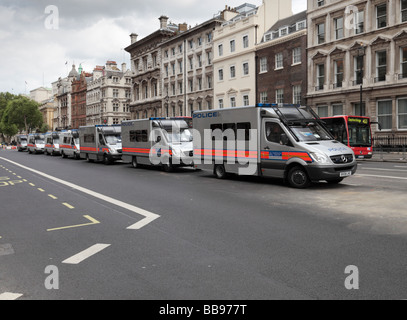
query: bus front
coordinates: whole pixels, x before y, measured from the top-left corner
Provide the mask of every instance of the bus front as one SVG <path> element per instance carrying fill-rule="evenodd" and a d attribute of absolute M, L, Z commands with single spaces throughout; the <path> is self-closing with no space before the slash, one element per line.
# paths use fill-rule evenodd
<path fill-rule="evenodd" d="M 369 117 L 364 117 L 348 116 L 347 119 L 349 145 L 355 153 L 356 158 L 361 159 L 368 159 L 372 158 L 373 151 L 371 124 Z"/>

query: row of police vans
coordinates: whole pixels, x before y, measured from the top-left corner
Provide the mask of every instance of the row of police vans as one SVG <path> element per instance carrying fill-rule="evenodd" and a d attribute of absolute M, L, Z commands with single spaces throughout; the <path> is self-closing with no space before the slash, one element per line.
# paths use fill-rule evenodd
<path fill-rule="evenodd" d="M 85 159 L 90 162 L 101 161 L 108 165 L 119 160 L 130 164 L 135 168 L 144 165 L 160 166 L 170 173 L 174 168 L 188 166 L 213 172 L 221 180 L 229 174 L 263 176 L 283 179 L 291 186 L 297 188 L 305 188 L 313 182 L 324 181 L 335 184 L 341 182 L 344 178 L 354 175 L 357 169 L 357 164 L 354 152 L 350 148 L 335 140 L 318 115 L 309 107 L 294 105 L 260 104 L 256 106 L 194 112 L 193 117 L 152 118 L 140 120 L 123 121 L 121 125 L 101 125 L 81 127 L 77 130 L 71 130 L 41 134 L 33 134 L 18 137 L 18 151 L 26 150 L 30 153 L 42 153 L 78 159 Z"/>

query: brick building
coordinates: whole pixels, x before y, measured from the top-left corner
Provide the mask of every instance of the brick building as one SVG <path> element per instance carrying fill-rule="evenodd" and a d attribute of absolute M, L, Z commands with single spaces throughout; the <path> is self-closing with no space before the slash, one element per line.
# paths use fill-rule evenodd
<path fill-rule="evenodd" d="M 306 60 L 307 54 L 306 50 L 307 46 L 307 32 L 306 25 L 307 15 L 305 11 L 281 20 L 280 20 L 271 27 L 264 35 L 262 41 L 256 46 L 257 54 L 256 58 L 257 72 L 256 83 L 257 103 L 281 103 L 306 104 L 307 80 L 307 64 Z"/>
<path fill-rule="evenodd" d="M 77 129 L 81 126 L 86 126 L 86 102 L 87 88 L 87 84 L 92 78 L 92 74 L 81 72 L 79 76 L 75 79 L 72 82 L 71 104 L 72 104 L 71 124 L 72 129 Z"/>

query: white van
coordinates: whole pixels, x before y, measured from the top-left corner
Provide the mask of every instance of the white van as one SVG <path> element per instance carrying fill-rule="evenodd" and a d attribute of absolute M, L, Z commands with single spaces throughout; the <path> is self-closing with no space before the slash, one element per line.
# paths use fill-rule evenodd
<path fill-rule="evenodd" d="M 18 135 L 17 138 L 17 148 L 19 152 L 26 151 L 28 147 L 28 139 L 27 135 Z"/>
<path fill-rule="evenodd" d="M 80 152 L 81 158 L 83 158 L 90 162 L 97 161 L 103 161 L 107 165 L 112 164 L 114 161 L 121 160 L 122 156 L 121 125 L 97 125 L 95 126 L 85 126 L 79 128 L 80 146 Z"/>
<path fill-rule="evenodd" d="M 34 134 L 30 134 L 28 137 L 28 152 L 29 154 L 36 153 L 34 154 L 40 153 L 44 153 L 45 147 L 45 135 L 41 133 L 38 133 Z"/>
<path fill-rule="evenodd" d="M 44 153 L 47 155 L 60 155 L 60 141 L 59 132 L 49 132 L 45 134 L 45 146 Z"/>
<path fill-rule="evenodd" d="M 138 167 L 139 165 L 160 166 L 167 172 L 171 171 L 176 167 L 180 167 L 193 166 L 193 149 L 191 125 L 191 118 L 179 117 L 171 118 L 152 118 L 139 120 L 123 121 L 122 126 L 123 152 L 123 162 L 127 163 L 131 163 L 134 168 Z"/>
<path fill-rule="evenodd" d="M 64 158 L 71 157 L 77 160 L 81 159 L 80 154 L 80 147 L 79 130 L 74 129 L 76 130 L 66 130 L 61 132 L 60 135 L 60 152 L 62 157 Z"/>
<path fill-rule="evenodd" d="M 219 178 L 225 178 L 228 173 L 273 177 L 285 179 L 293 188 L 305 188 L 312 182 L 324 180 L 330 183 L 339 183 L 345 178 L 355 174 L 357 167 L 354 152 L 348 147 L 340 143 L 333 138 L 320 119 L 311 108 L 293 105 L 261 104 L 257 106 L 203 111 L 196 111 L 193 115 L 194 139 L 194 158 L 195 166 L 200 169 L 211 170 Z"/>

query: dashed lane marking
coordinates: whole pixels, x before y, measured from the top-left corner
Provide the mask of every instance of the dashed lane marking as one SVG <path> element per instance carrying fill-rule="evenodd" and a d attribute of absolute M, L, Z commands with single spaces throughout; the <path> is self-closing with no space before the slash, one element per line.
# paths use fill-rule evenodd
<path fill-rule="evenodd" d="M 21 297 L 22 296 L 24 295 L 16 293 L 5 292 L 5 293 L 0 294 L 0 300 L 4 300 L 2 301 L 9 300 L 15 300 Z"/>
<path fill-rule="evenodd" d="M 8 162 L 14 165 L 29 171 L 53 181 L 61 184 L 96 198 L 114 205 L 125 209 L 138 214 L 144 217 L 143 219 L 136 223 L 128 227 L 127 229 L 132 230 L 139 230 L 160 217 L 159 215 L 137 207 L 124 202 L 104 195 L 74 184 L 52 176 L 45 173 L 22 165 L 16 162 L 0 157 L 1 160 Z"/>
<path fill-rule="evenodd" d="M 69 258 L 63 261 L 62 263 L 67 264 L 78 264 L 92 256 L 96 254 L 110 246 L 110 244 L 97 244 L 93 246 Z"/>

